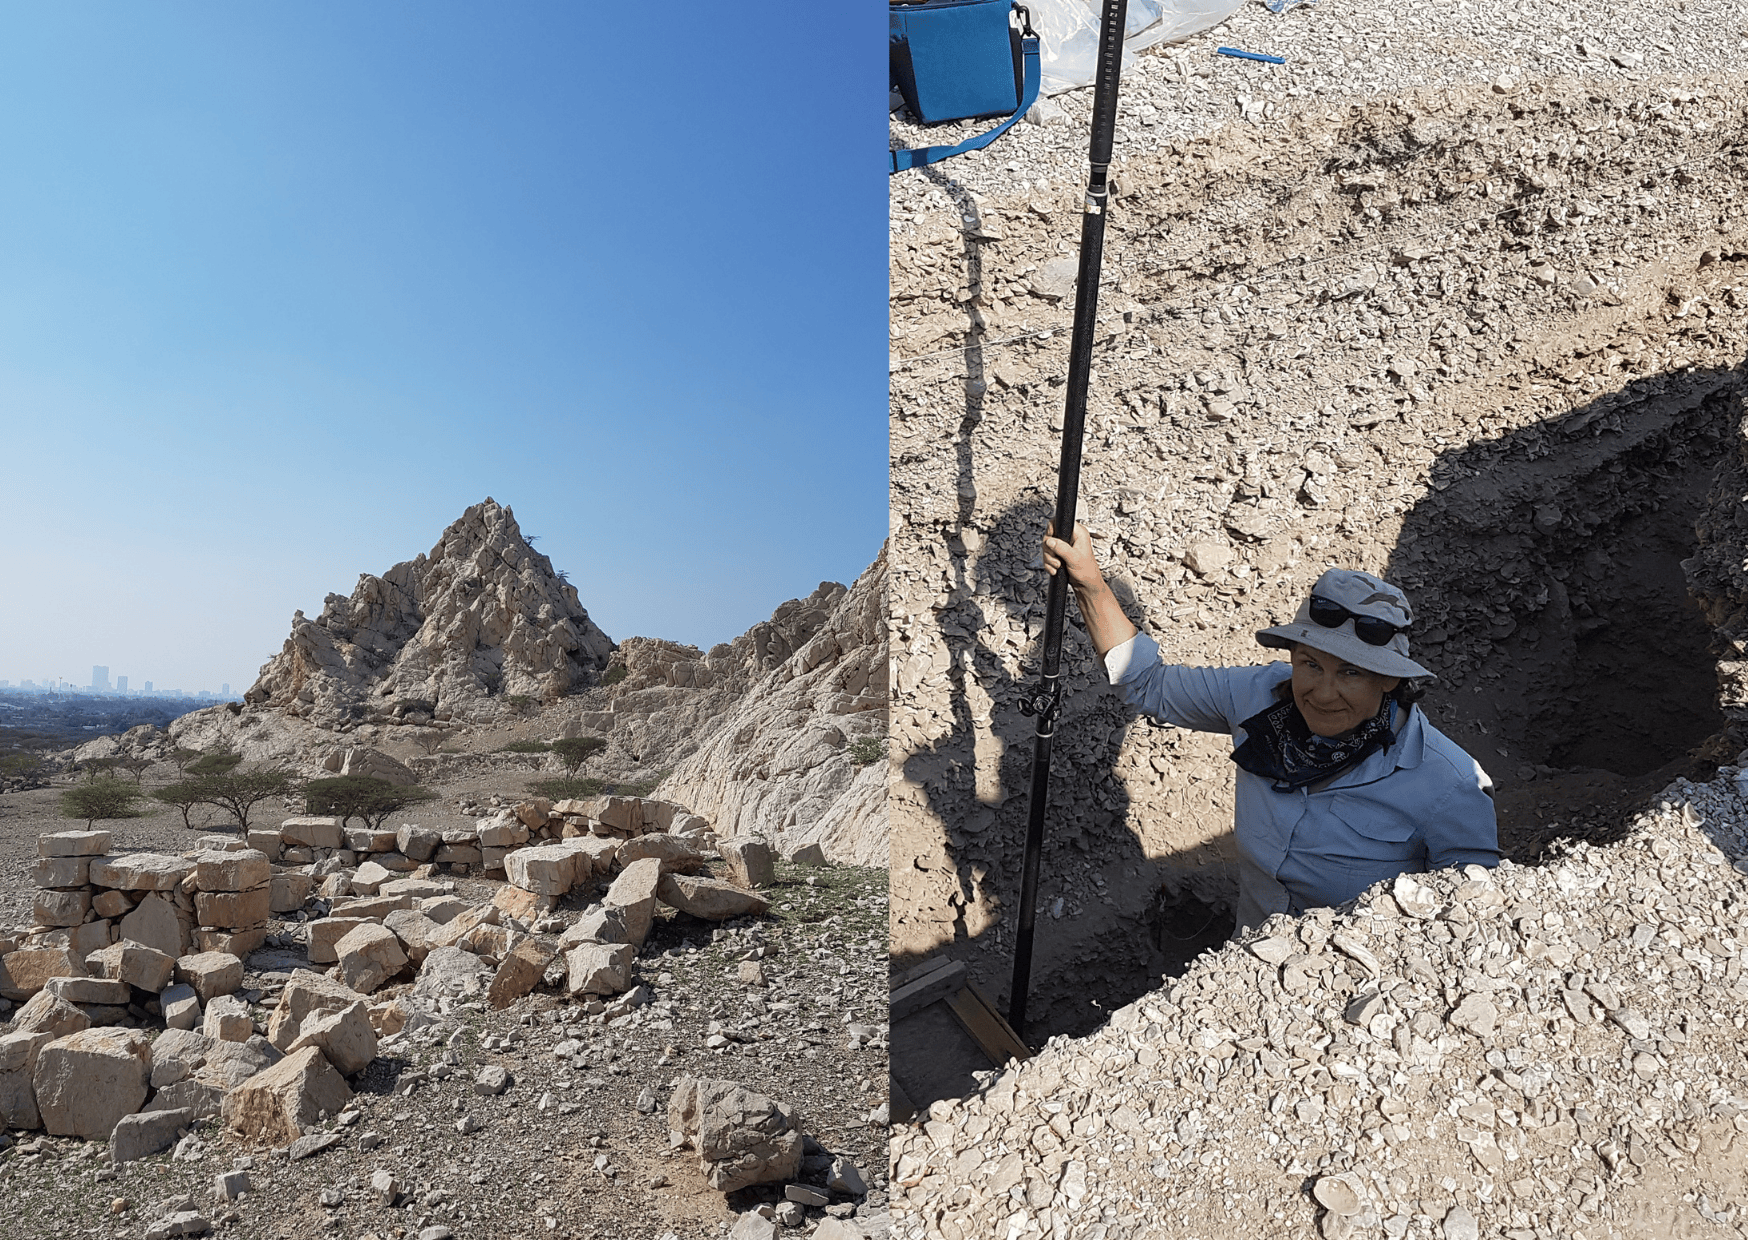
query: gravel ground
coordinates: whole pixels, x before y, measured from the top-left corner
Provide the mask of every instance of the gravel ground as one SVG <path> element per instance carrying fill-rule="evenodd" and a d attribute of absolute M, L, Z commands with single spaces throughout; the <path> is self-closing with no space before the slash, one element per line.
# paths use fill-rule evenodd
<path fill-rule="evenodd" d="M 655 993 L 652 1005 L 610 1020 L 540 990 L 501 1013 L 466 1003 L 418 1034 L 388 1045 L 354 1083 L 357 1103 L 329 1127 L 344 1139 L 326 1152 L 292 1163 L 284 1151 L 248 1150 L 205 1123 L 180 1150 L 109 1170 L 104 1145 L 18 1132 L 0 1157 L 0 1196 L 23 1211 L 9 1235 L 136 1238 L 170 1212 L 169 1201 L 185 1193 L 222 1234 L 295 1240 L 312 1235 L 399 1237 L 446 1225 L 456 1237 L 709 1237 L 727 1229 L 738 1212 L 781 1200 L 780 1191 L 756 1187 L 725 1197 L 705 1186 L 693 1155 L 668 1152 L 665 1099 L 679 1075 L 725 1077 L 797 1108 L 814 1146 L 803 1177 L 823 1184 L 827 1150 L 856 1164 L 871 1190 L 865 1197 L 833 1196 L 832 1212 L 850 1217 L 872 1237 L 884 1234 L 886 1059 L 881 950 L 886 918 L 886 872 L 843 867 L 812 869 L 779 863 L 771 914 L 717 926 L 663 909 L 638 962 L 638 978 Z M 37 833 L 74 826 L 58 816 L 58 787 L 0 796 L 0 925 L 28 919 L 27 867 Z M 174 810 L 110 824 L 117 849 L 186 850 L 194 840 Z M 250 957 L 245 989 L 272 991 L 274 976 L 305 963 L 301 951 L 284 949 L 297 924 L 275 921 L 276 945 Z M 235 1203 L 212 1200 L 214 1176 L 237 1167 L 249 1168 L 254 1190 Z M 473 1092 L 475 1073 L 491 1063 L 508 1068 L 512 1084 L 497 1098 Z M 398 1177 L 404 1198 L 388 1209 L 369 1190 L 379 1168 Z M 738 980 L 738 963 L 762 949 L 768 985 L 748 988 Z M 490 900 L 495 881 L 463 877 L 458 894 L 475 902 Z M 494 785 L 488 778 L 468 780 L 467 795 L 484 800 Z M 587 905 L 574 893 L 559 910 L 568 921 Z M 523 775 L 517 772 L 496 786 L 514 801 Z M 442 787 L 444 816 L 455 814 L 456 789 Z M 714 1051 L 705 1040 L 719 1031 L 730 1041 Z M 806 1227 L 824 1216 L 810 1207 Z"/>
<path fill-rule="evenodd" d="M 1237 120 L 1268 128 L 1324 109 L 1418 90 L 1575 76 L 1610 84 L 1663 80 L 1728 70 L 1748 49 L 1748 16 L 1736 0 L 1678 0 L 1672 4 L 1637 1 L 1604 8 L 1550 0 L 1504 5 L 1420 0 L 1388 4 L 1335 0 L 1304 4 L 1278 17 L 1253 0 L 1226 22 L 1184 42 L 1143 51 L 1122 74 L 1115 151 L 1118 165 Z M 903 173 L 891 178 L 891 225 L 895 235 L 909 235 L 919 212 L 936 212 L 947 202 L 941 188 L 994 197 L 1067 190 L 1073 202 L 1084 185 L 1092 89 L 1087 86 L 1055 97 L 1063 119 L 1043 126 L 1021 123 L 985 150 L 954 158 L 926 173 Z M 925 127 L 907 123 L 901 111 L 892 123 L 893 146 L 947 145 L 988 127 L 989 121 Z M 1213 54 L 1218 45 L 1282 56 L 1281 66 Z"/>
<path fill-rule="evenodd" d="M 1194 964 L 1183 977 L 1118 1012 L 1090 1038 L 1060 1038 L 968 1100 L 937 1102 L 923 1121 L 893 1139 L 895 1234 L 910 1240 L 1274 1237 L 1434 1238 L 1739 1237 L 1747 1234 L 1748 1069 L 1739 1048 L 1748 1013 L 1740 924 L 1748 863 L 1748 778 L 1729 765 L 1708 785 L 1679 780 L 1620 846 L 1573 845 L 1547 866 L 1441 872 L 1371 889 L 1350 911 L 1279 917 Z"/>

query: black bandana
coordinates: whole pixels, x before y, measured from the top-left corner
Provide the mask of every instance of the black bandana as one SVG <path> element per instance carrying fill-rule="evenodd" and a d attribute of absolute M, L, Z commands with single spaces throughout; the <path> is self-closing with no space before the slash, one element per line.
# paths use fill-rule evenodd
<path fill-rule="evenodd" d="M 1358 764 L 1370 754 L 1385 749 L 1395 740 L 1391 720 L 1393 702 L 1386 696 L 1375 716 L 1341 738 L 1324 738 L 1312 733 L 1291 696 L 1241 723 L 1248 739 L 1232 753 L 1232 758 L 1242 769 L 1272 780 L 1274 792 L 1290 792 L 1335 775 Z"/>

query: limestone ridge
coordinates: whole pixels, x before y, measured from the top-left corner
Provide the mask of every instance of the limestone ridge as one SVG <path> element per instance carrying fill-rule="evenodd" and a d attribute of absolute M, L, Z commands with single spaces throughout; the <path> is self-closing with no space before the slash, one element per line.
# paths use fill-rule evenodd
<path fill-rule="evenodd" d="M 857 767 L 847 750 L 858 738 L 886 739 L 889 645 L 886 618 L 887 556 L 885 549 L 849 590 L 836 586 L 829 610 L 803 639 L 794 620 L 825 600 L 818 594 L 736 639 L 735 646 L 745 645 L 754 681 L 720 723 L 660 786 L 660 796 L 675 798 L 711 820 L 719 836 L 762 834 L 784 853 L 818 842 L 830 860 L 855 865 L 888 865 L 887 762 L 882 758 Z"/>
<path fill-rule="evenodd" d="M 428 712 L 439 720 L 489 717 L 497 713 L 491 698 L 521 694 L 549 700 L 584 686 L 605 664 L 615 645 L 590 619 L 576 592 L 523 537 L 511 511 L 487 497 L 447 528 L 431 553 L 397 564 L 379 577 L 364 573 L 349 598 L 328 594 L 321 615 L 310 621 L 298 610 L 282 651 L 266 664 L 244 700 L 325 726 Z"/>
<path fill-rule="evenodd" d="M 807 598 L 784 601 L 771 615 L 731 641 L 713 646 L 710 650 L 656 638 L 633 637 L 618 645 L 613 661 L 624 666 L 627 674 L 608 689 L 603 709 L 583 712 L 578 725 L 608 735 L 636 762 L 658 755 L 667 767 L 688 756 L 731 714 L 762 676 L 808 643 L 829 621 L 847 591 L 841 583 L 822 582 Z"/>

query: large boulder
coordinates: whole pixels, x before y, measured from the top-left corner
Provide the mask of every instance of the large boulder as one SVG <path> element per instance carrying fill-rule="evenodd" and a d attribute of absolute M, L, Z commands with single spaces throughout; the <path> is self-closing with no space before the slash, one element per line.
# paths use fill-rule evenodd
<path fill-rule="evenodd" d="M 636 952 L 629 944 L 582 943 L 566 952 L 567 990 L 572 996 L 584 994 L 617 995 L 629 989 Z"/>
<path fill-rule="evenodd" d="M 280 827 L 281 838 L 287 846 L 326 849 L 337 849 L 345 846 L 341 820 L 337 817 L 327 816 L 298 816 L 283 820 Z"/>
<path fill-rule="evenodd" d="M 362 1071 L 375 1058 L 378 1040 L 366 1002 L 358 1001 L 338 1012 L 317 1012 L 303 1023 L 296 1038 L 287 1049 L 287 1054 L 294 1054 L 308 1045 L 320 1049 L 329 1062 L 343 1075 L 350 1076 Z"/>
<path fill-rule="evenodd" d="M 745 888 L 769 887 L 775 883 L 774 859 L 770 847 L 763 839 L 748 836 L 720 839 L 716 847 L 727 867 L 730 879 L 735 885 Z"/>
<path fill-rule="evenodd" d="M 662 877 L 658 891 L 659 901 L 682 912 L 707 920 L 719 921 L 747 914 L 763 914 L 770 908 L 769 900 L 755 893 L 708 877 L 668 874 Z"/>
<path fill-rule="evenodd" d="M 252 1076 L 225 1096 L 222 1113 L 225 1127 L 245 1140 L 275 1146 L 288 1146 L 319 1120 L 323 1111 L 336 1116 L 354 1096 L 342 1075 L 314 1045 L 296 1050 L 271 1067 Z"/>
<path fill-rule="evenodd" d="M 439 946 L 431 949 L 420 970 L 412 992 L 417 996 L 432 998 L 459 998 L 479 995 L 487 989 L 492 971 L 474 954 L 455 946 Z"/>
<path fill-rule="evenodd" d="M 506 876 L 511 883 L 524 890 L 543 895 L 561 896 L 567 894 L 576 881 L 579 854 L 562 843 L 521 849 L 507 855 L 505 859 Z"/>
<path fill-rule="evenodd" d="M 337 1013 L 363 1000 L 364 996 L 340 982 L 313 972 L 299 971 L 294 973 L 281 992 L 280 999 L 269 1020 L 267 1040 L 281 1051 L 288 1051 L 301 1032 L 303 1026 L 311 1017 Z"/>
<path fill-rule="evenodd" d="M 383 920 L 384 926 L 393 933 L 400 942 L 409 960 L 416 964 L 423 961 L 432 946 L 432 938 L 439 929 L 439 924 L 416 909 L 400 909 L 389 913 Z"/>
<path fill-rule="evenodd" d="M 624 868 L 603 897 L 603 904 L 622 909 L 627 930 L 627 942 L 640 949 L 652 924 L 658 893 L 664 880 L 662 863 L 658 857 L 645 857 Z"/>
<path fill-rule="evenodd" d="M 101 857 L 109 851 L 112 833 L 102 830 L 60 832 L 38 835 L 38 857 Z"/>
<path fill-rule="evenodd" d="M 366 922 L 350 930 L 335 946 L 341 979 L 354 990 L 368 994 L 399 973 L 410 961 L 395 933 L 384 926 L 373 922 Z"/>
<path fill-rule="evenodd" d="M 799 1173 L 804 1144 L 798 1114 L 792 1109 L 730 1081 L 682 1077 L 675 1084 L 668 1106 L 670 1144 L 675 1148 L 691 1147 L 698 1152 L 702 1169 L 711 1187 L 726 1194 L 757 1183 L 790 1180 Z"/>
<path fill-rule="evenodd" d="M 140 852 L 95 859 L 90 870 L 91 881 L 95 886 L 127 891 L 174 891 L 196 868 L 195 863 L 180 856 Z"/>
<path fill-rule="evenodd" d="M 661 833 L 640 836 L 616 844 L 616 859 L 623 868 L 647 857 L 659 859 L 664 872 L 694 872 L 704 865 L 703 853 L 693 842 L 682 837 Z"/>
<path fill-rule="evenodd" d="M 36 948 L 9 952 L 0 956 L 0 997 L 16 1003 L 24 1002 L 42 990 L 49 978 L 86 976 L 88 972 L 84 960 L 75 952 L 67 948 Z"/>
<path fill-rule="evenodd" d="M 180 957 L 175 964 L 174 977 L 177 982 L 191 986 L 203 1004 L 208 1004 L 215 996 L 232 994 L 241 988 L 244 974 L 243 961 L 228 953 L 214 951 Z"/>
<path fill-rule="evenodd" d="M 229 851 L 203 851 L 196 855 L 195 881 L 198 891 L 209 893 L 249 891 L 267 884 L 272 876 L 271 862 L 265 853 L 251 849 Z"/>
<path fill-rule="evenodd" d="M 159 1153 L 173 1145 L 181 1132 L 193 1122 L 196 1114 L 190 1109 L 166 1109 L 139 1113 L 122 1117 L 113 1128 L 108 1142 L 111 1164 L 121 1164 Z"/>
<path fill-rule="evenodd" d="M 195 893 L 196 919 L 201 926 L 234 929 L 250 928 L 264 924 L 271 913 L 271 887 L 264 884 L 252 890 L 235 892 L 199 892 Z"/>
<path fill-rule="evenodd" d="M 32 1076 L 38 1052 L 55 1038 L 48 1033 L 16 1032 L 0 1035 L 0 1130 L 7 1128 L 27 1130 L 41 1127 L 41 1119 L 36 1103 Z"/>
<path fill-rule="evenodd" d="M 494 1010 L 508 1007 L 540 982 L 555 953 L 533 938 L 524 938 L 504 954 L 487 991 L 488 1002 Z"/>
<path fill-rule="evenodd" d="M 145 991 L 159 993 L 171 983 L 176 958 L 150 947 L 124 940 L 99 950 L 86 957 L 85 964 L 93 975 L 122 982 Z"/>
<path fill-rule="evenodd" d="M 174 958 L 182 956 L 190 942 L 190 929 L 171 902 L 156 894 L 149 894 L 117 925 L 117 941 L 132 941 Z"/>
<path fill-rule="evenodd" d="M 91 1027 L 91 1019 L 73 1003 L 46 987 L 22 1006 L 13 1016 L 13 1031 L 19 1033 L 45 1033 L 56 1039 Z M 85 979 L 58 979 L 50 979 L 50 984 L 64 980 L 89 980 Z"/>
<path fill-rule="evenodd" d="M 87 1029 L 49 1042 L 38 1051 L 32 1077 L 37 1106 L 49 1134 L 107 1140 L 120 1118 L 139 1110 L 146 1100 L 151 1060 L 150 1042 L 140 1030 L 119 1028 Z"/>

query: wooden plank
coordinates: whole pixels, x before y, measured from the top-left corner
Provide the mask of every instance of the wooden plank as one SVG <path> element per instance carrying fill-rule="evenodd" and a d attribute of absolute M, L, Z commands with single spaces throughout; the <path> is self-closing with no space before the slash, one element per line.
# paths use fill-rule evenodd
<path fill-rule="evenodd" d="M 948 967 L 954 963 L 954 958 L 943 955 L 927 959 L 914 966 L 898 977 L 888 989 L 896 990 L 922 978 L 939 969 Z"/>
<path fill-rule="evenodd" d="M 967 967 L 961 962 L 954 961 L 944 968 L 935 969 L 919 979 L 891 992 L 889 1000 L 889 1021 L 897 1021 L 953 992 L 963 985 L 967 975 Z"/>
<path fill-rule="evenodd" d="M 1028 1059 L 1032 1054 L 973 981 L 967 981 L 964 987 L 945 997 L 948 1006 L 966 1030 L 977 1042 L 991 1062 L 998 1067 L 1005 1065 L 1010 1059 Z"/>

